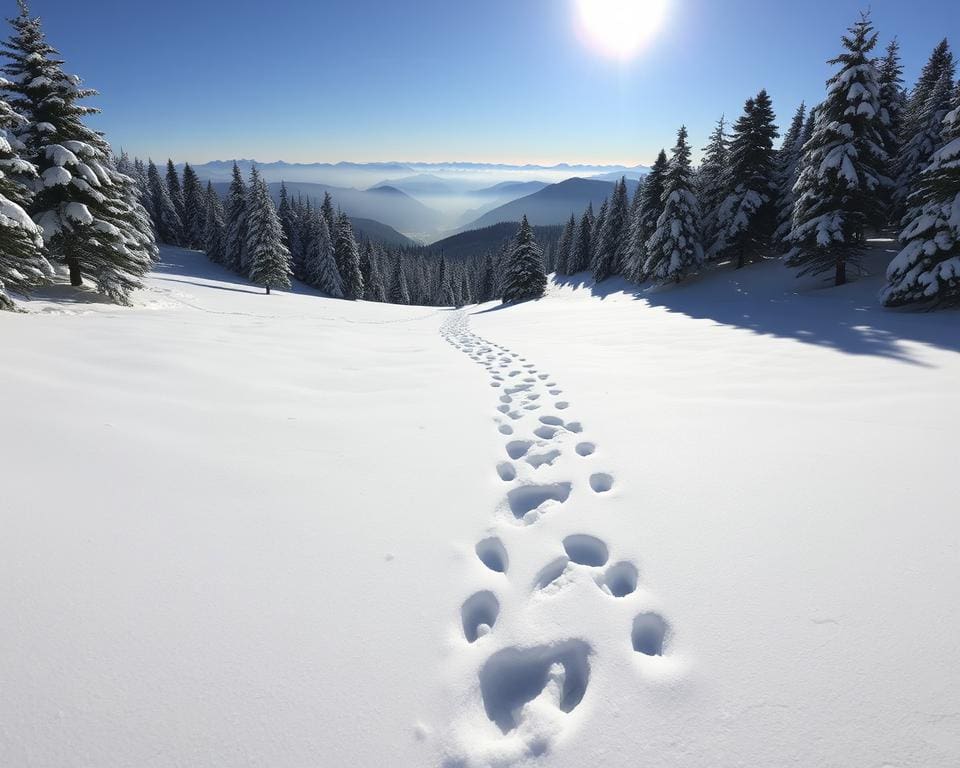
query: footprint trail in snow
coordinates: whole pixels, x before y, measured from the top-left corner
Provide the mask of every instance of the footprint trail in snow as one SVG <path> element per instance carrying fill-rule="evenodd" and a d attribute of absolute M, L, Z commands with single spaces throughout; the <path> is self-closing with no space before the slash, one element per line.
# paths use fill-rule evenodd
<path fill-rule="evenodd" d="M 557 380 L 511 349 L 488 341 L 470 332 L 467 312 L 457 312 L 444 322 L 440 335 L 487 371 L 496 396 L 492 405 L 493 437 L 501 441 L 500 457 L 491 469 L 504 490 L 489 529 L 480 536 L 474 548 L 480 581 L 474 594 L 465 595 L 459 611 L 457 664 L 470 670 L 478 710 L 454 724 L 445 768 L 510 765 L 544 756 L 584 721 L 574 713 L 593 697 L 605 696 L 591 686 L 591 673 L 603 653 L 618 653 L 636 660 L 639 687 L 643 681 L 642 668 L 669 659 L 671 628 L 647 590 L 640 590 L 640 570 L 633 560 L 616 558 L 616 545 L 589 533 L 590 512 L 617 490 L 615 476 L 596 465 L 598 446 L 588 438 Z M 566 632 L 556 616 L 557 599 L 578 589 L 589 589 L 597 602 L 587 622 Z M 510 553 L 510 544 L 520 550 L 554 550 L 556 555 L 541 562 L 526 562 Z M 599 640 L 622 623 L 622 639 L 615 649 Z M 562 530 L 585 530 L 558 536 L 548 522 L 563 521 Z M 531 638 L 529 628 L 549 628 Z"/>

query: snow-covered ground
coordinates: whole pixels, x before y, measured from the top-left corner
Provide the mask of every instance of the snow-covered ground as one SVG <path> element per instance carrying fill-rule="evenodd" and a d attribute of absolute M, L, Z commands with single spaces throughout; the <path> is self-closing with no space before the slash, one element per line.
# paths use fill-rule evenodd
<path fill-rule="evenodd" d="M 63 292 L 32 300 L 29 315 L 0 314 L 5 358 L 0 394 L 5 405 L 0 563 L 0 766 L 146 767 L 471 766 L 617 767 L 954 766 L 960 762 L 960 526 L 956 486 L 960 402 L 960 313 L 898 314 L 877 307 L 875 277 L 839 289 L 803 290 L 779 264 L 764 264 L 644 295 L 572 284 L 557 286 L 540 302 L 504 309 L 489 305 L 461 312 L 327 300 L 308 291 L 266 297 L 191 252 L 166 250 L 165 262 L 128 310 Z"/>

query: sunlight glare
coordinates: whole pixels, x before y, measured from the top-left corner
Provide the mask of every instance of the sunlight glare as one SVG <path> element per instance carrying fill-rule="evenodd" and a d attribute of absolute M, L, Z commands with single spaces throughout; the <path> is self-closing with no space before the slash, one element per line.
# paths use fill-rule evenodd
<path fill-rule="evenodd" d="M 657 33 L 666 14 L 667 0 L 577 0 L 582 29 L 591 42 L 607 55 L 623 59 L 632 57 Z"/>

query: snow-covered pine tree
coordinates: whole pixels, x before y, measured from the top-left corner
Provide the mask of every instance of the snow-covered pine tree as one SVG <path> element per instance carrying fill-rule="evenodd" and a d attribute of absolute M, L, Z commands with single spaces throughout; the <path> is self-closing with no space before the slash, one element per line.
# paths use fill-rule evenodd
<path fill-rule="evenodd" d="M 869 56 L 878 39 L 867 16 L 863 15 L 842 39 L 845 51 L 828 63 L 840 65 L 839 70 L 828 82 L 826 99 L 817 109 L 817 119 L 813 135 L 805 146 L 801 172 L 795 190 L 797 196 L 789 241 L 792 247 L 787 256 L 787 264 L 798 269 L 800 275 L 833 272 L 835 285 L 847 282 L 848 266 L 858 268 L 867 224 L 878 219 L 883 206 L 883 190 L 891 181 L 882 173 L 888 157 L 882 145 L 883 140 L 877 71 Z"/>
<path fill-rule="evenodd" d="M 627 278 L 637 283 L 643 282 L 650 277 L 645 271 L 648 255 L 647 242 L 656 229 L 658 220 L 664 209 L 663 200 L 666 176 L 669 164 L 665 151 L 661 149 L 645 180 L 640 192 L 640 197 L 634 217 L 631 223 L 627 273 Z"/>
<path fill-rule="evenodd" d="M 703 263 L 704 255 L 699 233 L 700 215 L 699 205 L 693 187 L 693 177 L 686 126 L 682 126 L 678 132 L 677 142 L 672 151 L 664 182 L 663 210 L 657 222 L 657 226 L 646 245 L 648 256 L 643 271 L 646 276 L 662 281 L 671 280 L 678 282 L 698 269 Z"/>
<path fill-rule="evenodd" d="M 908 96 L 904 109 L 901 139 L 908 139 L 913 133 L 922 128 L 926 121 L 926 104 L 931 92 L 941 78 L 944 71 L 953 71 L 955 63 L 947 38 L 943 38 L 936 46 L 925 64 L 917 81 Z"/>
<path fill-rule="evenodd" d="M 941 146 L 944 116 L 950 111 L 952 93 L 954 89 L 953 72 L 951 67 L 943 71 L 939 80 L 930 93 L 925 107 L 926 122 L 902 146 L 899 158 L 897 183 L 893 195 L 893 211 L 912 220 L 915 216 L 915 212 L 909 210 L 910 205 L 909 198 L 919 174 L 929 163 L 934 151 Z"/>
<path fill-rule="evenodd" d="M 614 274 L 619 274 L 622 270 L 622 258 L 627 249 L 627 234 L 629 230 L 629 204 L 625 178 L 616 183 L 608 204 L 595 258 L 591 266 L 594 280 L 599 283 Z"/>
<path fill-rule="evenodd" d="M 373 288 L 371 278 L 371 273 L 373 268 L 374 254 L 373 244 L 369 240 L 365 240 L 358 246 L 360 272 L 363 279 L 363 293 L 360 298 L 371 301 Z"/>
<path fill-rule="evenodd" d="M 155 240 L 159 240 L 156 223 L 157 216 L 154 208 L 152 196 L 150 190 L 147 168 L 139 158 L 134 158 L 133 165 L 133 176 L 137 182 L 140 201 L 152 224 Z"/>
<path fill-rule="evenodd" d="M 286 243 L 291 255 L 294 275 L 299 279 L 303 279 L 304 273 L 304 252 L 303 243 L 300 235 L 301 229 L 296 209 L 291 203 L 285 183 L 281 182 L 279 198 L 278 214 L 283 227 Z"/>
<path fill-rule="evenodd" d="M 943 142 L 916 181 L 909 203 L 913 214 L 899 237 L 904 247 L 887 268 L 888 283 L 881 293 L 881 302 L 890 307 L 914 304 L 922 306 L 960 305 L 960 88 L 956 88 L 951 111 L 945 116 L 942 132 Z"/>
<path fill-rule="evenodd" d="M 601 240 L 610 203 L 609 198 L 603 201 L 599 212 L 591 224 L 591 236 L 588 267 L 591 271 L 599 256 Z"/>
<path fill-rule="evenodd" d="M 735 256 L 737 269 L 766 251 L 776 223 L 775 192 L 776 192 L 774 139 L 779 136 L 770 98 L 764 89 L 754 97 L 746 101 L 743 115 L 735 123 L 729 151 L 728 191 L 718 210 L 715 238 L 706 256 L 713 261 Z"/>
<path fill-rule="evenodd" d="M 795 197 L 793 189 L 799 176 L 804 140 L 804 127 L 806 120 L 806 106 L 802 102 L 795 113 L 776 158 L 776 226 L 773 236 L 774 242 L 782 246 L 792 227 L 792 220 Z"/>
<path fill-rule="evenodd" d="M 926 165 L 939 143 L 942 119 L 948 109 L 955 71 L 955 62 L 946 37 L 935 48 L 924 67 L 914 88 L 911 92 L 904 113 L 899 153 L 892 164 L 895 171 L 895 184 L 892 194 L 892 206 L 890 214 L 894 222 L 898 222 L 905 213 L 907 197 L 910 193 L 912 181 Z"/>
<path fill-rule="evenodd" d="M 208 181 L 205 196 L 205 228 L 203 238 L 203 248 L 211 261 L 222 265 L 225 260 L 225 237 L 226 233 L 224 208 L 219 196 L 213 188 L 212 183 Z"/>
<path fill-rule="evenodd" d="M 329 232 L 331 237 L 331 240 L 335 242 L 335 236 L 338 218 L 333 206 L 332 198 L 329 192 L 325 192 L 323 201 L 321 205 L 320 210 L 327 223 Z"/>
<path fill-rule="evenodd" d="M 166 170 L 166 180 L 167 188 L 175 209 L 181 221 L 184 222 L 184 242 L 186 242 L 186 212 L 183 191 L 179 175 L 172 160 L 168 158 Z"/>
<path fill-rule="evenodd" d="M 729 139 L 726 129 L 725 116 L 721 116 L 709 138 L 707 145 L 703 148 L 704 156 L 696 175 L 696 189 L 702 212 L 703 240 L 711 244 L 717 237 L 717 215 L 721 204 L 726 196 L 728 189 Z M 667 161 L 664 154 L 664 166 Z M 659 211 L 653 220 L 659 217 Z M 635 256 L 633 262 L 637 263 Z"/>
<path fill-rule="evenodd" d="M 176 246 L 182 245 L 183 227 L 179 217 L 169 196 L 166 184 L 152 160 L 148 164 L 148 195 L 151 201 L 154 212 L 154 225 L 160 242 Z"/>
<path fill-rule="evenodd" d="M 883 58 L 876 62 L 880 85 L 880 99 L 881 111 L 886 115 L 884 139 L 884 148 L 891 159 L 896 158 L 900 151 L 900 141 L 906 104 L 906 96 L 903 86 L 903 69 L 900 57 L 898 40 L 894 37 L 888 44 Z M 893 177 L 892 168 L 887 175 Z"/>
<path fill-rule="evenodd" d="M 247 237 L 246 227 L 247 190 L 238 166 L 234 162 L 232 172 L 232 179 L 228 196 L 224 251 L 224 264 L 235 272 L 242 273 L 242 266 L 246 260 L 245 254 Z"/>
<path fill-rule="evenodd" d="M 143 196 L 139 182 L 136 176 L 120 171 L 115 166 L 111 169 L 120 179 L 115 179 L 113 185 L 113 191 L 118 194 L 123 204 L 128 208 L 130 213 L 128 219 L 131 235 L 149 255 L 152 262 L 158 262 L 160 258 L 159 249 L 157 245 L 155 228 L 147 208 L 142 203 Z M 134 171 L 133 165 L 129 164 L 130 170 Z"/>
<path fill-rule="evenodd" d="M 390 303 L 401 305 L 407 305 L 411 303 L 411 297 L 401 256 L 398 252 L 395 262 L 394 270 L 388 297 Z"/>
<path fill-rule="evenodd" d="M 490 301 L 495 298 L 495 283 L 494 260 L 492 254 L 487 254 L 484 258 L 482 264 L 477 299 L 479 303 Z"/>
<path fill-rule="evenodd" d="M 364 294 L 364 282 L 360 267 L 359 252 L 350 220 L 346 214 L 341 213 L 337 220 L 336 233 L 336 239 L 334 244 L 337 266 L 344 283 L 344 297 L 350 299 L 362 299 Z"/>
<path fill-rule="evenodd" d="M 309 224 L 305 241 L 305 255 L 304 270 L 306 282 L 322 291 L 332 298 L 344 298 L 344 285 L 337 267 L 334 249 L 325 217 L 319 209 L 312 209 L 309 214 Z"/>
<path fill-rule="evenodd" d="M 183 193 L 185 217 L 183 222 L 184 226 L 185 244 L 190 248 L 196 250 L 202 250 L 204 246 L 206 203 L 204 191 L 198 176 L 191 166 L 187 163 L 184 167 L 183 176 Z"/>
<path fill-rule="evenodd" d="M 14 310 L 15 306 L 7 291 L 24 294 L 53 276 L 53 269 L 43 254 L 43 232 L 32 220 L 26 211 L 31 195 L 29 190 L 20 180 L 36 179 L 36 172 L 33 166 L 20 158 L 18 150 L 23 146 L 12 133 L 26 121 L 0 98 L 0 310 Z"/>
<path fill-rule="evenodd" d="M 20 15 L 10 21 L 14 31 L 2 53 L 11 61 L 2 69 L 9 78 L 0 85 L 11 94 L 11 107 L 28 121 L 16 137 L 23 142 L 22 158 L 35 166 L 40 178 L 28 212 L 43 231 L 46 255 L 68 264 L 72 285 L 81 285 L 84 274 L 93 278 L 98 291 L 119 303 L 127 303 L 130 291 L 141 286 L 140 279 L 150 268 L 157 250 L 149 226 L 141 218 L 142 207 L 131 207 L 133 180 L 116 171 L 110 163 L 111 149 L 103 136 L 84 125 L 83 118 L 98 111 L 79 102 L 97 92 L 81 86 L 79 77 L 64 73 L 57 51 L 47 44 L 39 18 L 31 18 L 26 0 L 19 0 Z"/>
<path fill-rule="evenodd" d="M 547 282 L 540 249 L 537 245 L 526 215 L 524 215 L 507 261 L 504 280 L 503 303 L 515 302 L 538 298 L 544 294 Z"/>
<path fill-rule="evenodd" d="M 292 272 L 290 254 L 284 242 L 283 229 L 266 183 L 260 175 L 256 174 L 251 177 L 251 193 L 248 197 L 247 222 L 247 250 L 249 265 L 249 278 L 254 283 L 265 287 L 266 295 L 270 294 L 272 288 L 290 289 Z"/>
<path fill-rule="evenodd" d="M 568 274 L 573 275 L 588 269 L 589 265 L 590 247 L 592 240 L 592 217 L 588 208 L 582 216 L 578 225 L 571 248 L 567 266 Z"/>
<path fill-rule="evenodd" d="M 131 207 L 137 214 L 137 228 L 141 235 L 146 237 L 155 244 L 156 240 L 156 232 L 151 211 L 152 203 L 148 206 L 149 198 L 148 189 L 146 183 L 146 172 L 139 160 L 132 159 L 125 151 L 121 151 L 120 155 L 113 158 L 113 166 L 115 170 L 130 180 L 125 194 L 125 198 Z M 155 248 L 153 252 L 155 261 L 159 259 L 159 249 Z"/>
<path fill-rule="evenodd" d="M 556 272 L 560 275 L 569 275 L 570 255 L 573 247 L 576 230 L 576 221 L 575 217 L 572 213 L 565 227 L 558 243 Z"/>
<path fill-rule="evenodd" d="M 376 249 L 372 249 L 370 254 L 369 273 L 369 279 L 365 281 L 365 297 L 368 301 L 381 302 L 386 302 L 386 290 L 380 265 L 381 261 L 381 253 Z"/>
<path fill-rule="evenodd" d="M 475 303 L 471 293 L 468 279 L 466 274 L 463 274 L 460 279 L 459 306 L 466 306 Z"/>

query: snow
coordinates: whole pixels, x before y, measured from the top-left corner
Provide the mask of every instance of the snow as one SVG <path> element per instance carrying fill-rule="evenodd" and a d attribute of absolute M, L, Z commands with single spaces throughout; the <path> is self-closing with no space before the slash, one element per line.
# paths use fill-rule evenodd
<path fill-rule="evenodd" d="M 455 311 L 328 300 L 304 288 L 267 296 L 193 253 L 165 248 L 162 264 L 128 309 L 102 302 L 89 292 L 55 287 L 22 304 L 31 314 L 0 314 L 9 365 L 0 383 L 7 409 L 0 461 L 4 471 L 0 589 L 0 764 L 122 766 L 542 766 L 546 768 L 917 765 L 950 768 L 960 761 L 960 688 L 957 677 L 960 525 L 954 508 L 960 355 L 956 312 L 900 313 L 881 310 L 875 298 L 889 253 L 867 261 L 874 276 L 837 289 L 814 290 L 777 262 L 704 274 L 680 286 L 621 293 L 622 283 L 552 285 L 539 302 Z"/>
<path fill-rule="evenodd" d="M 64 218 L 81 225 L 88 225 L 93 224 L 94 218 L 89 209 L 85 204 L 74 202 L 68 202 L 63 207 L 63 214 Z"/>
<path fill-rule="evenodd" d="M 68 165 L 73 166 L 79 162 L 76 154 L 65 146 L 60 144 L 54 144 L 44 147 L 44 151 L 47 158 L 56 166 L 64 166 Z"/>
<path fill-rule="evenodd" d="M 44 187 L 48 188 L 61 185 L 68 185 L 73 177 L 69 171 L 63 167 L 58 165 L 54 165 L 44 171 L 41 177 L 42 181 Z"/>
<path fill-rule="evenodd" d="M 4 196 L 0 194 L 0 227 L 7 227 L 22 228 L 32 233 L 39 233 L 39 229 L 26 212 L 21 206 L 13 202 Z"/>

